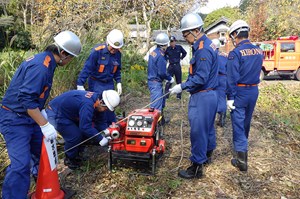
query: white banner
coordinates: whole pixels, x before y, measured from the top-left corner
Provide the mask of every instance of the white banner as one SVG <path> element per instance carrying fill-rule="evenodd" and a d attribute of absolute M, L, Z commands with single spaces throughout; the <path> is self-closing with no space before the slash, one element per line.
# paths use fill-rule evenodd
<path fill-rule="evenodd" d="M 57 167 L 58 161 L 58 157 L 56 144 L 56 140 L 51 140 L 47 141 L 44 137 L 44 141 L 46 149 L 48 156 L 49 161 L 51 170 L 52 171 Z"/>

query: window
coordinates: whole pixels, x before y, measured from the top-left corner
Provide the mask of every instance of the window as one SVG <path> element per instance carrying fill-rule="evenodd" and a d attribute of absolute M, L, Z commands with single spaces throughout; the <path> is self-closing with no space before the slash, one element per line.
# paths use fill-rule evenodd
<path fill-rule="evenodd" d="M 281 52 L 295 52 L 295 43 L 281 43 Z"/>

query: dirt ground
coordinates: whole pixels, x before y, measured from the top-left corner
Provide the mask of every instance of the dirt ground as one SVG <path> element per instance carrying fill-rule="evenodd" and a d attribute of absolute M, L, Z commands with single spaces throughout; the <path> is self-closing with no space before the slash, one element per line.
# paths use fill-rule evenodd
<path fill-rule="evenodd" d="M 269 113 L 255 109 L 252 123 L 249 142 L 248 173 L 240 172 L 230 164 L 232 153 L 232 132 L 229 113 L 227 116 L 227 125 L 223 128 L 216 125 L 217 139 L 217 147 L 213 155 L 213 163 L 203 169 L 205 175 L 202 179 L 188 180 L 181 179 L 177 176 L 178 170 L 189 166 L 190 147 L 189 132 L 189 126 L 187 118 L 188 93 L 184 92 L 182 101 L 178 101 L 173 95 L 167 102 L 165 112 L 170 121 L 165 127 L 164 132 L 167 147 L 164 156 L 159 162 L 156 175 L 152 176 L 139 174 L 135 168 L 130 167 L 114 167 L 111 173 L 107 168 L 108 154 L 105 149 L 98 146 L 88 146 L 85 151 L 86 161 L 81 171 L 71 171 L 63 165 L 63 158 L 60 158 L 59 171 L 61 182 L 61 186 L 72 189 L 77 192 L 73 199 L 82 198 L 116 198 L 120 199 L 135 198 L 170 198 L 174 199 L 219 198 L 269 198 L 292 199 L 300 198 L 300 132 L 296 132 L 285 126 L 274 123 L 270 120 Z M 150 102 L 148 96 L 130 94 L 123 97 L 121 107 L 126 113 L 145 106 Z M 260 86 L 267 86 L 275 81 L 264 81 Z M 299 82 L 293 80 L 292 86 L 300 86 Z M 58 145 L 59 154 L 63 153 L 62 146 Z M 31 190 L 35 189 L 34 182 Z"/>
<path fill-rule="evenodd" d="M 255 110 L 252 123 L 249 142 L 249 168 L 247 173 L 243 173 L 238 171 L 229 163 L 232 156 L 231 126 L 229 113 L 227 116 L 227 121 L 226 126 L 222 128 L 216 125 L 217 139 L 217 147 L 213 156 L 213 163 L 204 168 L 205 175 L 202 179 L 194 180 L 184 180 L 177 177 L 178 169 L 189 166 L 190 145 L 189 134 L 189 125 L 187 119 L 187 112 L 188 94 L 184 93 L 182 101 L 177 101 L 174 96 L 169 99 L 165 110 L 166 116 L 170 118 L 170 122 L 165 126 L 164 133 L 167 144 L 167 148 L 163 158 L 159 162 L 156 176 L 148 176 L 137 174 L 135 168 L 114 167 L 113 171 L 109 172 L 107 168 L 107 162 L 108 156 L 104 149 L 99 150 L 99 147 L 91 147 L 87 149 L 89 159 L 88 164 L 83 171 L 77 171 L 69 173 L 61 163 L 61 174 L 68 174 L 63 177 L 62 185 L 74 189 L 78 193 L 72 198 L 172 198 L 174 199 L 185 198 L 279 198 L 283 199 L 288 198 L 300 198 L 300 137 L 299 132 L 293 131 L 285 126 L 281 126 L 271 122 L 268 113 Z M 148 96 L 137 96 L 127 95 L 121 107 L 127 112 L 148 104 L 149 100 Z M 275 83 L 266 81 L 260 87 L 267 86 Z M 298 85 L 299 82 L 293 81 L 293 86 Z"/>

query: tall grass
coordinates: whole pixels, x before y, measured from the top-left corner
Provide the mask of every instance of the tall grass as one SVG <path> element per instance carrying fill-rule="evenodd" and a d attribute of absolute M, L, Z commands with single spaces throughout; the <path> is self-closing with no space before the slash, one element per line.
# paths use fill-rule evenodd
<path fill-rule="evenodd" d="M 261 112 L 265 112 L 269 114 L 272 118 L 274 122 L 279 122 L 291 127 L 300 133 L 300 90 L 299 86 L 297 87 L 298 83 L 293 87 L 288 87 L 281 83 L 278 83 L 273 85 L 269 85 L 260 89 L 260 94 L 258 100 L 257 107 Z"/>
<path fill-rule="evenodd" d="M 4 49 L 0 55 L 0 75 L 1 73 L 0 80 L 0 101 L 2 100 L 5 90 L 7 89 L 12 78 L 15 72 L 18 67 L 22 62 L 22 61 L 28 57 L 29 57 L 35 53 L 34 51 L 21 51 L 23 50 L 15 51 L 10 50 L 12 49 L 6 48 L 8 49 Z"/>
<path fill-rule="evenodd" d="M 123 92 L 135 92 L 144 93 L 147 88 L 147 76 L 146 72 L 147 64 L 143 59 L 143 55 L 138 54 L 134 50 L 125 48 L 122 51 L 122 76 Z M 48 100 L 50 100 L 56 96 L 68 90 L 76 89 L 76 82 L 78 75 L 82 69 L 86 60 L 89 55 L 91 50 L 96 43 L 101 43 L 96 41 L 92 37 L 86 36 L 91 39 L 85 39 L 85 43 L 83 47 L 82 51 L 79 56 L 75 58 L 67 65 L 62 67 L 58 67 L 55 72 L 51 94 Z M 5 92 L 15 72 L 21 63 L 27 58 L 39 52 L 36 51 L 14 51 L 10 49 L 5 49 L 0 56 L 0 71 L 2 75 L 0 77 L 0 100 L 2 99 Z"/>

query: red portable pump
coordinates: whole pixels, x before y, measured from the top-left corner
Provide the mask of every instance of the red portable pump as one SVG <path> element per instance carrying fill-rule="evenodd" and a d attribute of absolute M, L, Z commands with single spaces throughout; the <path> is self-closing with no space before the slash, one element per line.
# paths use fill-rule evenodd
<path fill-rule="evenodd" d="M 108 129 L 112 140 L 110 141 L 108 149 L 109 155 L 108 167 L 111 171 L 114 160 L 122 160 L 134 162 L 147 162 L 151 165 L 152 169 L 152 174 L 155 175 L 156 163 L 157 159 L 163 155 L 165 148 L 165 142 L 162 138 L 162 128 L 160 124 L 160 120 L 162 116 L 160 111 L 156 109 L 147 108 L 145 109 L 138 109 L 130 113 L 126 119 L 121 120 L 115 124 L 115 123 L 111 125 Z"/>

